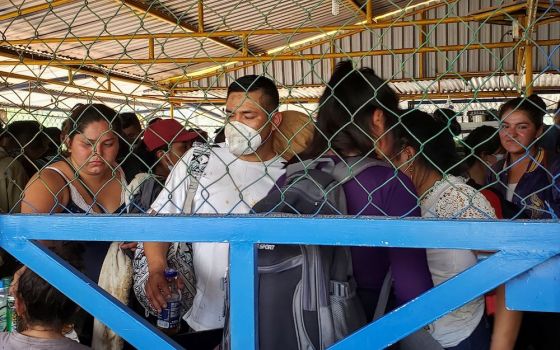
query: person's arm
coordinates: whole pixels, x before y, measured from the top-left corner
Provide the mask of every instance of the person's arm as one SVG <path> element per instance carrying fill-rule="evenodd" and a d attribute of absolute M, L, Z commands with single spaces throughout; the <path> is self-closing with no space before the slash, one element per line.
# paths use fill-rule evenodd
<path fill-rule="evenodd" d="M 169 242 L 144 242 L 144 251 L 148 265 L 149 276 L 145 286 L 146 295 L 156 310 L 160 311 L 166 304 L 167 300 L 170 296 L 170 286 L 163 273 L 167 265 L 167 254 L 170 244 Z"/>
<path fill-rule="evenodd" d="M 398 248 L 390 248 L 389 255 L 393 280 L 394 292 L 397 304 L 401 305 L 418 296 L 433 287 L 433 280 L 428 266 L 426 253 L 426 249 Z M 387 205 L 388 215 L 400 217 L 419 217 L 421 214 L 418 202 L 418 196 L 410 179 L 399 171 L 387 184 L 388 194 L 387 192 L 388 203 Z"/>
<path fill-rule="evenodd" d="M 517 311 L 511 311 L 506 309 L 505 304 L 505 285 L 501 285 L 496 290 L 496 309 L 493 333 L 492 332 L 491 350 L 510 350 L 514 349 L 521 324 L 523 312 Z"/>
<path fill-rule="evenodd" d="M 69 201 L 69 191 L 65 180 L 57 173 L 52 170 L 45 169 L 40 172 L 31 178 L 25 189 L 21 205 L 21 213 L 60 213 Z M 59 244 L 54 241 L 40 240 L 39 242 L 50 248 Z"/>
<path fill-rule="evenodd" d="M 60 175 L 51 170 L 46 169 L 32 177 L 25 188 L 21 206 L 21 213 L 48 213 L 61 212 L 63 208 L 67 203 L 69 199 L 65 181 Z"/>
<path fill-rule="evenodd" d="M 167 254 L 170 244 L 169 242 L 144 242 L 144 252 L 148 265 L 149 276 L 145 286 L 146 295 L 156 310 L 160 311 L 166 304 L 167 300 L 170 296 L 170 286 L 164 276 L 164 271 L 167 266 Z M 187 160 L 192 151 L 189 151 L 180 161 L 173 169 L 166 181 L 165 186 L 152 204 L 149 213 L 150 215 L 165 214 L 181 214 L 187 194 L 188 186 Z M 176 279 L 179 288 L 182 288 L 183 282 L 180 278 Z"/>

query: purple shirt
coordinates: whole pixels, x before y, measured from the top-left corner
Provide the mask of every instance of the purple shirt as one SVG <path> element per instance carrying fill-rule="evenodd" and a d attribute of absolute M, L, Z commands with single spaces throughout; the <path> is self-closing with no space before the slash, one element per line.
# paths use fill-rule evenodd
<path fill-rule="evenodd" d="M 397 306 L 405 303 L 433 287 L 433 283 L 427 263 L 426 253 L 425 249 L 373 247 L 351 247 L 354 275 L 359 288 L 369 289 L 378 294 L 381 289 L 387 271 L 391 266 L 393 281 L 393 290 Z M 421 215 L 414 186 L 407 176 L 391 167 L 379 166 L 373 166 L 366 169 L 353 179 L 343 185 L 347 200 L 348 215 L 365 216 L 385 216 L 404 217 Z M 282 175 L 277 182 L 278 187 L 271 191 L 277 190 L 285 183 L 286 176 Z M 337 162 L 337 157 L 331 157 Z"/>
<path fill-rule="evenodd" d="M 374 292 L 379 293 L 388 268 L 391 267 L 393 280 L 393 290 L 397 305 L 401 305 L 414 298 L 431 288 L 433 284 L 427 262 L 425 249 L 369 247 L 351 247 L 354 273 L 359 287 L 373 290 Z M 413 185 L 408 177 L 392 168 L 381 166 L 375 166 L 366 169 L 355 178 L 343 185 L 347 200 L 348 215 L 391 216 L 397 217 L 420 216 L 420 210 L 417 200 L 417 195 Z"/>

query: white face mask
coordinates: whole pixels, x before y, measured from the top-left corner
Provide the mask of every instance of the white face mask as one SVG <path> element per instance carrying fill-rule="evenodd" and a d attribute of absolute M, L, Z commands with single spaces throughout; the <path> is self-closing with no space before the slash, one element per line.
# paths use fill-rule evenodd
<path fill-rule="evenodd" d="M 164 154 L 164 156 L 167 162 L 167 167 L 170 173 L 174 166 L 174 164 L 173 163 L 167 154 Z"/>
<path fill-rule="evenodd" d="M 225 132 L 226 145 L 231 153 L 237 156 L 248 155 L 256 152 L 257 150 L 268 138 L 263 142 L 261 137 L 258 131 L 238 121 L 231 121 L 226 124 L 224 132 Z"/>

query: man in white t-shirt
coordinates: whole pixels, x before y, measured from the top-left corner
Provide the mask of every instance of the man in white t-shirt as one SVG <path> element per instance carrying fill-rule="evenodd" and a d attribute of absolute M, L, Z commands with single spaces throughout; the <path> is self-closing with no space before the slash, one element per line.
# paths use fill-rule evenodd
<path fill-rule="evenodd" d="M 279 98 L 277 88 L 271 80 L 262 76 L 251 75 L 242 77 L 232 83 L 228 89 L 226 108 L 227 117 L 225 131 L 226 143 L 212 149 L 208 162 L 201 177 L 193 199 L 191 212 L 199 214 L 243 214 L 250 213 L 251 207 L 268 193 L 284 171 L 284 160 L 275 153 L 272 146 L 272 135 L 282 120 L 282 114 L 278 112 Z M 185 316 L 185 320 L 193 330 L 198 331 L 224 327 L 225 278 L 227 273 L 229 246 L 224 243 L 193 243 L 193 260 L 196 279 L 196 293 L 192 307 Z M 194 147 L 176 164 L 167 180 L 165 187 L 152 205 L 151 210 L 159 214 L 181 214 L 185 206 L 190 180 L 189 171 L 193 156 Z M 165 305 L 166 300 L 167 282 L 164 278 L 163 271 L 167 266 L 166 255 L 169 243 L 144 242 L 144 248 L 148 263 L 149 277 L 145 287 L 147 296 L 154 307 L 159 310 Z"/>

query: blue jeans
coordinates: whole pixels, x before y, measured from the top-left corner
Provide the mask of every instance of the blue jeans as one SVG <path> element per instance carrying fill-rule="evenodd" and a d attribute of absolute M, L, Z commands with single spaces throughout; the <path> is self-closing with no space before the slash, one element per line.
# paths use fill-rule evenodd
<path fill-rule="evenodd" d="M 456 346 L 445 349 L 447 350 L 488 350 L 490 346 L 491 334 L 490 326 L 485 316 L 483 316 L 480 322 L 471 335 Z"/>

